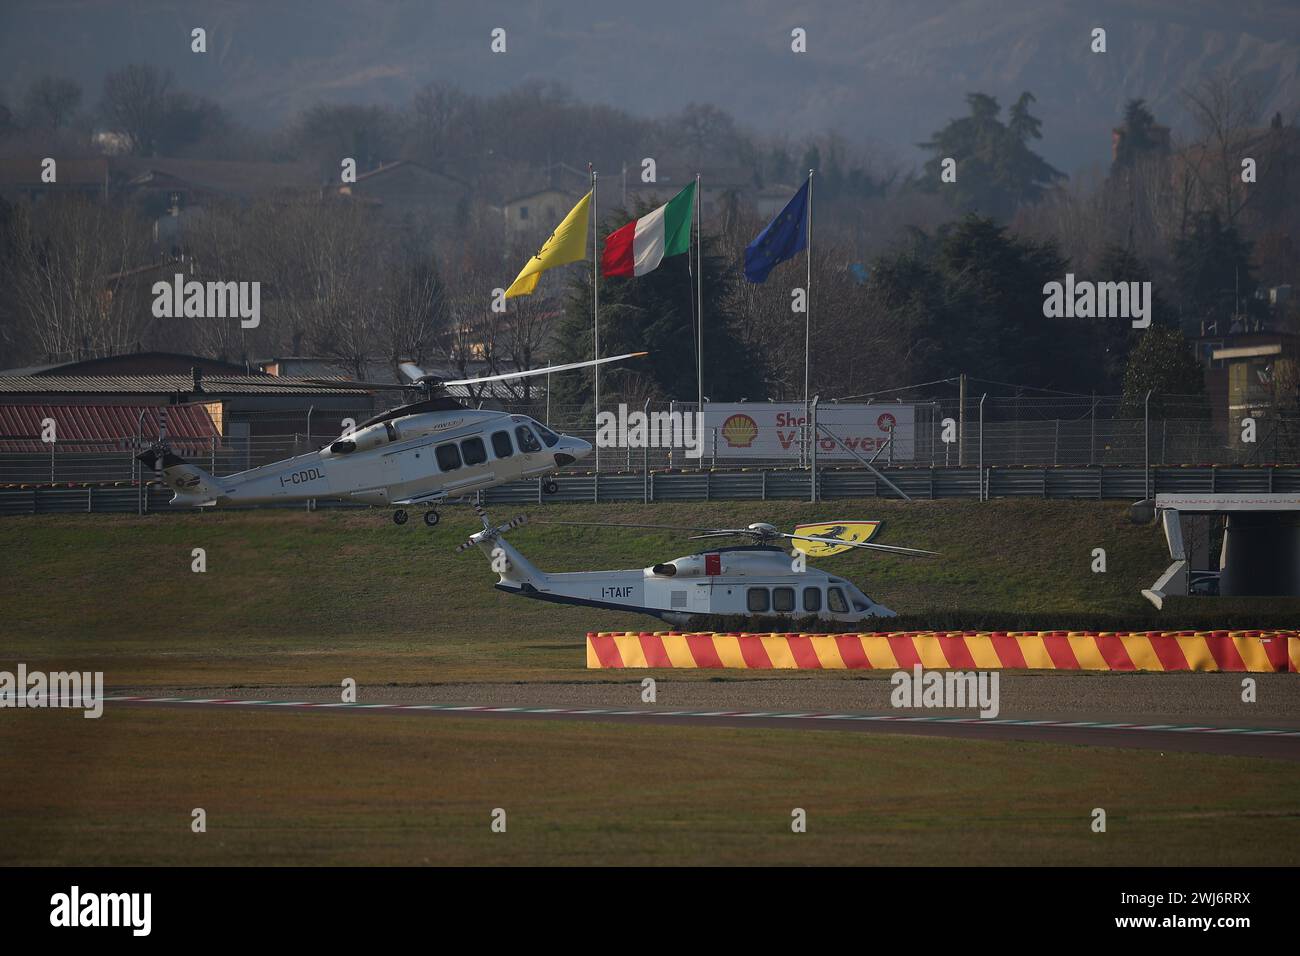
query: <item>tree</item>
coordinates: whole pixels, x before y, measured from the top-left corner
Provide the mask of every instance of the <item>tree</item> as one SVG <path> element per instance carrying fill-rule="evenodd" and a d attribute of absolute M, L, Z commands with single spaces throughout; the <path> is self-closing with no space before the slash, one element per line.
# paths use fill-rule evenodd
<path fill-rule="evenodd" d="M 23 124 L 31 128 L 44 129 L 60 129 L 70 121 L 80 104 L 82 97 L 82 88 L 72 80 L 48 75 L 35 81 L 28 89 L 24 99 Z"/>
<path fill-rule="evenodd" d="M 1174 259 L 1176 276 L 1183 303 L 1183 329 L 1190 334 L 1198 334 L 1201 323 L 1221 323 L 1221 332 L 1228 332 L 1229 323 L 1244 304 L 1250 302 L 1255 287 L 1251 263 L 1252 243 L 1241 237 L 1237 229 L 1222 222 L 1216 211 L 1199 213 L 1193 218 L 1189 232 L 1174 243 Z"/>
<path fill-rule="evenodd" d="M 131 208 L 94 202 L 81 197 L 63 197 L 42 203 L 39 209 L 24 203 L 15 208 L 8 244 L 12 252 L 4 266 L 18 312 L 38 353 L 48 361 L 76 360 L 115 354 L 138 347 L 150 313 L 140 300 L 140 285 L 125 274 L 143 261 L 148 245 L 148 228 Z"/>
<path fill-rule="evenodd" d="M 1094 387 L 1098 390 L 1110 394 L 1122 387 L 1130 353 L 1145 332 L 1133 329 L 1130 318 L 1120 316 L 1096 320 L 1098 343 L 1102 348 L 1100 376 Z M 1139 283 L 1152 281 L 1150 272 L 1141 259 L 1126 246 L 1111 244 L 1103 250 L 1092 270 L 1092 278 L 1098 282 L 1116 282 Z M 1177 329 L 1178 319 L 1153 283 L 1149 317 L 1152 324 Z"/>
<path fill-rule="evenodd" d="M 301 151 L 337 177 L 341 158 L 348 157 L 356 159 L 359 171 L 369 170 L 381 161 L 396 156 L 398 137 L 397 119 L 388 109 L 376 106 L 318 104 L 305 111 L 298 120 L 295 137 Z"/>
<path fill-rule="evenodd" d="M 1029 148 L 1029 141 L 1041 138 L 1041 122 L 1030 114 L 1029 107 L 1034 101 L 1033 95 L 1025 91 L 1011 109 L 1009 125 L 999 119 L 1000 107 L 996 99 L 983 93 L 969 93 L 966 98 L 971 115 L 951 121 L 928 141 L 919 145 L 933 155 L 925 164 L 924 190 L 944 195 L 953 207 L 965 212 L 977 212 L 1001 221 L 1007 221 L 1019 206 L 1037 202 L 1050 185 L 1066 177 Z M 941 177 L 945 158 L 956 160 L 956 182 L 944 183 Z"/>
<path fill-rule="evenodd" d="M 1122 413 L 1129 415 L 1141 415 L 1148 391 L 1152 392 L 1152 409 L 1162 411 L 1173 397 L 1200 397 L 1204 395 L 1203 370 L 1192 353 L 1181 331 L 1177 329 L 1153 324 L 1150 328 L 1143 331 L 1130 354 L 1123 381 Z"/>
<path fill-rule="evenodd" d="M 160 130 L 165 116 L 172 80 L 170 72 L 161 73 L 152 65 L 132 64 L 105 76 L 100 110 L 106 122 L 129 139 L 134 153 L 147 156 L 155 154 Z"/>
<path fill-rule="evenodd" d="M 868 286 L 875 314 L 899 323 L 898 350 L 880 363 L 903 370 L 904 382 L 946 379 L 965 371 L 993 381 L 1084 393 L 1105 378 L 1105 339 L 1094 320 L 1044 317 L 1044 285 L 1062 281 L 1068 265 L 1052 241 L 1037 241 L 1013 235 L 991 219 L 971 215 L 940 228 L 933 236 L 918 230 L 873 261 Z"/>
<path fill-rule="evenodd" d="M 1183 93 L 1183 99 L 1199 133 L 1184 171 L 1194 189 L 1195 209 L 1215 212 L 1227 225 L 1233 225 L 1255 195 L 1241 180 L 1241 158 L 1251 155 L 1260 138 L 1254 126 L 1259 121 L 1261 92 L 1234 69 L 1213 73 Z M 1261 180 L 1267 180 L 1269 169 L 1259 168 L 1256 175 Z"/>
<path fill-rule="evenodd" d="M 1147 108 L 1142 98 L 1128 100 L 1125 108 L 1123 122 L 1117 131 L 1118 141 L 1112 165 L 1112 173 L 1125 169 L 1132 169 L 1141 159 L 1151 156 L 1166 156 L 1169 151 L 1168 137 L 1160 133 L 1154 116 Z"/>

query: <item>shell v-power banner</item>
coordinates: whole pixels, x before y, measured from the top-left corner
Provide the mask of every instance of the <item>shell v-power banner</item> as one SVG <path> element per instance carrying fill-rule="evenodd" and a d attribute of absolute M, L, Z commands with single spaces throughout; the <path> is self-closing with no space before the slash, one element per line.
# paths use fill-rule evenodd
<path fill-rule="evenodd" d="M 713 454 L 715 439 L 717 457 L 765 459 L 799 458 L 801 435 L 805 420 L 803 403 L 706 403 L 704 421 L 705 455 Z M 817 410 L 817 421 L 854 452 L 867 458 L 876 453 L 893 433 L 892 461 L 910 461 L 915 455 L 915 411 L 913 406 L 897 404 L 821 404 Z M 852 460 L 853 456 L 831 437 L 819 433 L 818 457 Z"/>

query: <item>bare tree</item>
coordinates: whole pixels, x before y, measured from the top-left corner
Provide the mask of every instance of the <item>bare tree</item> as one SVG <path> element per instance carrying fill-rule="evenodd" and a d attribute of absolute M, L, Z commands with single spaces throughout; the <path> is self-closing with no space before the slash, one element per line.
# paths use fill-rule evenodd
<path fill-rule="evenodd" d="M 148 248 L 147 228 L 131 209 L 69 197 L 47 202 L 38 211 L 28 204 L 16 208 L 12 223 L 12 256 L 7 271 L 21 320 L 26 322 L 35 345 L 49 361 L 74 360 L 120 353 L 138 346 L 147 323 L 148 309 L 144 307 L 133 270 L 145 261 Z"/>
<path fill-rule="evenodd" d="M 1185 165 L 1185 173 L 1194 184 L 1201 209 L 1216 210 L 1224 223 L 1232 225 L 1251 201 L 1253 193 L 1241 180 L 1242 160 L 1252 155 L 1262 138 L 1256 127 L 1259 117 L 1261 98 L 1259 91 L 1235 70 L 1217 72 L 1184 92 L 1183 99 L 1199 133 Z"/>
<path fill-rule="evenodd" d="M 23 123 L 30 127 L 57 129 L 66 126 L 72 118 L 81 102 L 82 88 L 70 79 L 47 75 L 35 81 L 28 89 L 24 98 Z"/>
<path fill-rule="evenodd" d="M 134 153 L 151 156 L 155 151 L 161 127 L 164 121 L 172 82 L 171 72 L 161 72 L 151 65 L 132 64 L 105 76 L 100 110 L 106 121 L 129 138 Z"/>

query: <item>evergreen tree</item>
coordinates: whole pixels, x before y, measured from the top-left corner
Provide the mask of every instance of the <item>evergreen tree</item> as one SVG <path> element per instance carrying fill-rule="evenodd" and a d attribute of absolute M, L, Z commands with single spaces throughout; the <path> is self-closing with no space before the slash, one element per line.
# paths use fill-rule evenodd
<path fill-rule="evenodd" d="M 1143 411 L 1145 398 L 1149 390 L 1153 392 L 1151 403 L 1152 414 L 1163 414 L 1171 396 L 1204 396 L 1204 374 L 1181 331 L 1167 326 L 1158 326 L 1154 324 L 1141 332 L 1130 354 L 1124 377 L 1122 409 L 1125 415 L 1140 415 Z M 1180 414 L 1187 417 L 1186 406 L 1179 404 Z"/>
<path fill-rule="evenodd" d="M 1043 288 L 1050 281 L 1062 281 L 1068 266 L 1053 242 L 1042 243 L 1011 235 L 993 220 L 972 215 L 943 227 L 932 237 L 917 231 L 910 240 L 874 260 L 869 288 L 877 306 L 903 327 L 903 338 L 909 343 L 907 377 L 911 380 L 944 379 L 966 371 L 988 380 L 1081 392 L 1091 391 L 1106 376 L 1105 339 L 1094 320 L 1045 318 Z"/>
<path fill-rule="evenodd" d="M 965 212 L 975 212 L 1002 221 L 1008 220 L 1019 206 L 1037 202 L 1045 190 L 1064 176 L 1029 147 L 1030 140 L 1041 139 L 1041 122 L 1028 111 L 1035 98 L 1025 91 L 1010 110 L 1010 124 L 1004 124 L 999 117 L 1001 109 L 995 98 L 982 93 L 970 93 L 966 98 L 971 115 L 951 121 L 920 147 L 933 154 L 925 165 L 924 190 L 945 196 L 953 207 Z M 943 161 L 949 158 L 956 160 L 956 182 L 946 183 L 941 180 Z"/>
<path fill-rule="evenodd" d="M 1122 387 L 1130 353 L 1145 330 L 1134 329 L 1130 317 L 1111 317 L 1104 319 L 1096 319 L 1096 333 L 1102 350 L 1100 376 L 1095 386 L 1097 390 L 1111 395 Z M 1152 282 L 1150 272 L 1140 258 L 1130 248 L 1112 243 L 1104 249 L 1098 259 L 1090 278 L 1097 282 Z M 1177 316 L 1153 284 L 1150 314 L 1152 325 L 1177 328 Z"/>
<path fill-rule="evenodd" d="M 1175 271 L 1183 305 L 1183 331 L 1192 335 L 1199 334 L 1201 322 L 1219 322 L 1220 333 L 1227 333 L 1232 317 L 1250 306 L 1255 286 L 1251 263 L 1252 243 L 1242 237 L 1233 225 L 1223 225 L 1216 211 L 1196 215 L 1187 234 L 1174 242 Z"/>
<path fill-rule="evenodd" d="M 1156 134 L 1156 122 L 1154 116 L 1147 108 L 1143 99 L 1138 98 L 1127 101 L 1123 121 L 1118 131 L 1119 137 L 1112 167 L 1112 173 L 1133 167 L 1142 156 L 1167 154 L 1169 149 L 1168 140 Z"/>

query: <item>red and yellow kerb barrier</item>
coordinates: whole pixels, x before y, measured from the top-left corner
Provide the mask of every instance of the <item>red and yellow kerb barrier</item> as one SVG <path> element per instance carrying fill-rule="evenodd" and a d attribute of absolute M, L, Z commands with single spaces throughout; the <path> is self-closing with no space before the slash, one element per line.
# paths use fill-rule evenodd
<path fill-rule="evenodd" d="M 1082 631 L 990 632 L 919 631 L 863 634 L 668 632 L 592 632 L 587 635 L 587 668 L 911 669 L 918 664 L 927 669 L 1044 669 L 1118 671 L 1194 671 L 1267 672 L 1300 670 L 1300 630 L 1243 630 L 1237 631 L 1100 632 Z"/>

